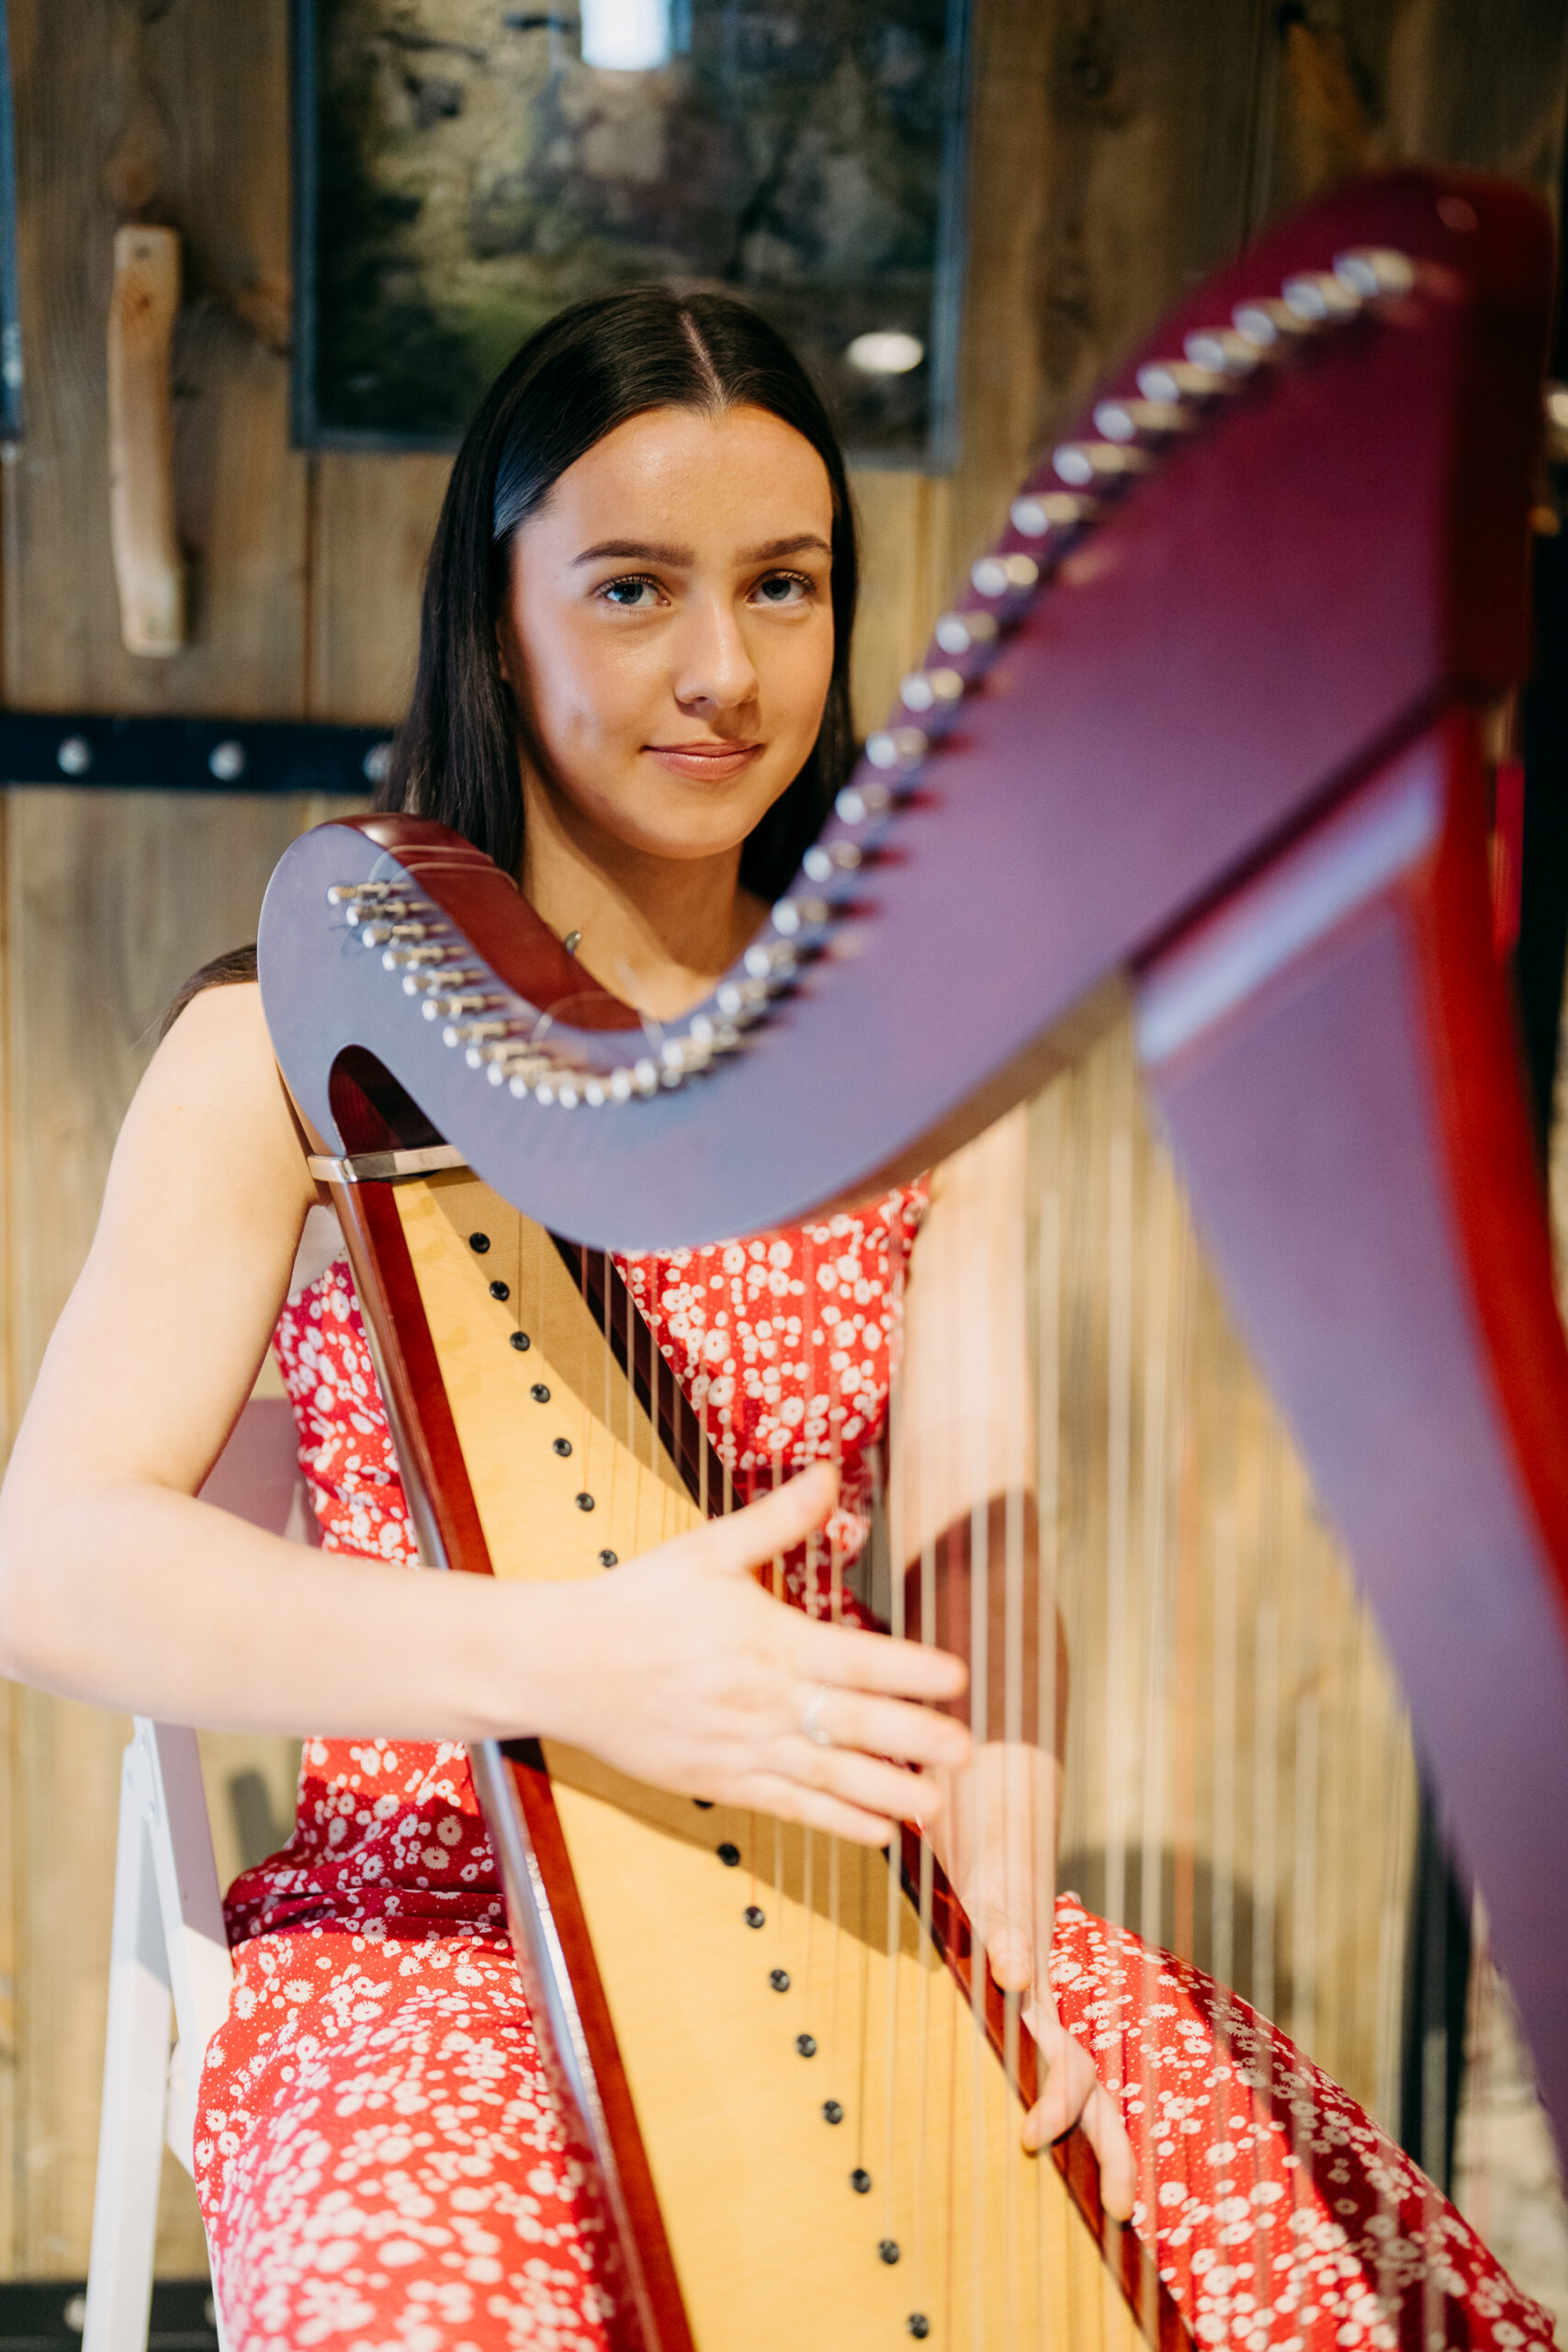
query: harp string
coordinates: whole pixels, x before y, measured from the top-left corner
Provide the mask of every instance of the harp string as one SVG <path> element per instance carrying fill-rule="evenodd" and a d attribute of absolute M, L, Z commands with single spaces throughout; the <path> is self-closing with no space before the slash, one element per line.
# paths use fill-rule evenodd
<path fill-rule="evenodd" d="M 970 1445 L 970 1623 L 971 1728 L 976 1754 L 987 1739 L 989 1724 L 990 1544 L 989 1417 L 992 1366 L 987 1317 L 990 1295 L 987 1257 L 987 1236 L 978 1228 L 966 1190 L 959 1193 L 965 1229 L 960 1234 L 960 1262 L 969 1272 L 969 1311 L 978 1324 L 968 1373 L 974 1385 Z M 974 2246 L 972 2275 L 975 2341 L 983 2344 L 987 2278 L 985 2127 L 986 2117 L 984 2069 L 988 2060 L 985 2012 L 987 1958 L 987 1921 L 978 1905 L 972 1919 L 970 1992 L 972 2030 L 969 2052 L 971 2226 Z M 972 1780 L 970 1851 L 978 1864 L 986 1835 L 984 1782 L 977 1775 Z"/>
<path fill-rule="evenodd" d="M 1245 1993 L 1390 2120 L 1394 2103 L 1414 1805 L 1408 1736 L 1376 1634 L 1347 1596 L 1344 1571 L 1292 1454 L 1214 1302 L 1173 1176 L 1146 1136 L 1124 1040 L 1049 1087 L 1030 1112 L 1033 1160 L 1020 1209 L 998 1235 L 967 1209 L 955 1257 L 963 1278 L 922 1300 L 946 1361 L 977 1368 L 963 1413 L 976 1431 L 996 1421 L 1008 1335 L 989 1322 L 999 1252 L 1006 1296 L 1028 1299 L 1032 1459 L 999 1465 L 1005 1510 L 969 1513 L 973 1730 L 1051 1740 L 1059 1716 L 1057 1613 L 1078 1679 L 1066 1717 L 1067 1815 L 1063 1852 L 1084 1846 L 1104 1874 L 1099 1886 L 1066 1878 L 1111 1920 L 1191 1956 Z M 794 1842 L 756 1816 L 750 1843 L 761 1886 L 801 1895 L 806 1916 L 783 1949 L 784 1905 L 762 1896 L 779 1957 L 801 1984 L 798 2023 L 819 2038 L 811 2094 L 854 2106 L 854 2132 L 823 2131 L 823 2146 L 839 2178 L 863 2161 L 873 2173 L 885 2234 L 898 2241 L 909 2302 L 961 2341 L 953 2222 L 975 2222 L 975 2329 L 985 2300 L 986 2100 L 985 1923 L 976 1921 L 969 2062 L 950 2067 L 946 2096 L 969 2113 L 969 2177 L 954 2177 L 959 2132 L 945 2132 L 947 2177 L 908 2158 L 942 2126 L 931 2039 L 933 1870 L 922 1840 L 913 1897 L 920 1972 L 919 1997 L 900 2015 L 895 1988 L 905 1921 L 896 1849 L 886 1882 L 857 1867 L 858 1902 L 847 1905 L 840 1841 L 806 1832 Z M 902 1634 L 918 1597 L 919 1639 L 936 1641 L 944 1481 L 917 1444 L 897 1464 L 907 1384 L 894 1366 L 886 1455 L 871 1455 L 875 1522 L 888 1531 L 889 1623 Z M 1029 2233 L 1043 2282 L 1058 2246 L 1043 2164 L 1038 2199 L 1008 2201 L 999 2245 L 1010 2278 Z M 1355 1927 L 1357 1889 L 1336 1859 L 1368 1826 L 1358 1791 L 1389 1791 L 1368 1924 Z M 513 1320 L 547 1352 L 543 1280 L 518 1220 Z M 843 1547 L 829 1539 L 808 1565 L 835 1620 L 847 1613 Z M 1053 1843 L 1051 1821 L 1019 1818 L 1020 1784 L 1007 1780 L 1004 1852 Z M 996 1494 L 999 1469 L 977 1433 L 968 1448 L 973 1494 Z M 1017 1999 L 1003 2004 L 1003 2064 L 1016 2094 L 1021 2048 Z M 1089 2290 L 1065 2312 L 1074 2343 L 1099 2338 Z M 635 1458 L 657 1466 L 658 1429 L 640 1444 L 630 1379 L 625 1428 Z M 868 2042 L 872 1973 L 887 1985 L 884 2042 Z M 1054 1883 L 1037 1870 L 1037 1950 L 1048 1946 Z M 1348 2010 L 1371 2007 L 1371 2082 Z M 669 1373 L 656 1343 L 649 1363 L 653 1420 Z M 641 1336 L 630 1294 L 623 1302 L 627 1371 Z M 720 1455 L 704 1380 L 693 1401 Z M 1355 1693 L 1348 1745 L 1333 1690 Z M 830 1419 L 828 1449 L 842 1467 L 842 1412 Z M 707 1452 L 699 1448 L 698 1499 L 710 1501 Z M 1020 1499 L 1032 1484 L 1038 1502 L 1032 1534 Z M 613 1415 L 614 1369 L 605 1364 L 604 1422 Z M 999 1617 L 986 1605 L 993 1574 L 1003 1590 Z M 725 1464 L 720 1504 L 735 1508 L 733 1476 Z M 773 1559 L 766 1581 L 782 1595 L 784 1562 Z M 592 1438 L 584 1396 L 583 1462 Z M 667 1267 L 649 1262 L 657 1295 Z"/>
<path fill-rule="evenodd" d="M 1037 1575 L 1040 1586 L 1035 1669 L 1038 1736 L 1055 1754 L 1062 1752 L 1057 1727 L 1059 1479 L 1062 1207 L 1056 1164 L 1060 1143 L 1060 1092 L 1053 1089 L 1045 1099 L 1038 1124 L 1043 1166 L 1032 1192 L 1033 1225 L 1032 1280 L 1025 1295 L 1034 1303 L 1032 1357 L 1034 1379 Z M 1057 1817 L 1040 1824 L 1038 1833 L 1050 1856 L 1051 1869 L 1037 1871 L 1034 1889 L 1036 1950 L 1045 1951 L 1053 1930 Z M 1040 2341 L 1044 2346 L 1049 2280 L 1045 2198 L 1049 2181 L 1045 2158 L 1040 2160 L 1033 2212 Z M 1069 2342 L 1086 2340 L 1077 2290 L 1071 2290 L 1066 2314 Z M 1053 1782 L 1053 1804 L 1059 1817 L 1058 1793 Z"/>

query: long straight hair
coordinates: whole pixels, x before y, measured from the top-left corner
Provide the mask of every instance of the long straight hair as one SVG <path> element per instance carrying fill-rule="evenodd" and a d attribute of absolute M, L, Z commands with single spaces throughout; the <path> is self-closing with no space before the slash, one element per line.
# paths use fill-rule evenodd
<path fill-rule="evenodd" d="M 410 709 L 396 737 L 377 807 L 432 818 L 458 831 L 513 875 L 522 869 L 524 815 L 518 738 L 525 724 L 502 670 L 497 638 L 513 536 L 569 467 L 624 422 L 663 406 L 716 413 L 746 403 L 768 412 L 799 432 L 823 460 L 832 494 L 830 593 L 835 629 L 834 663 L 819 732 L 805 765 L 743 844 L 740 881 L 762 898 L 775 898 L 789 881 L 853 761 L 848 666 L 859 578 L 853 513 L 842 454 L 822 401 L 789 345 L 758 313 L 729 297 L 642 287 L 582 302 L 558 314 L 525 344 L 492 385 L 459 449 L 434 534 L 423 587 L 418 665 Z"/>

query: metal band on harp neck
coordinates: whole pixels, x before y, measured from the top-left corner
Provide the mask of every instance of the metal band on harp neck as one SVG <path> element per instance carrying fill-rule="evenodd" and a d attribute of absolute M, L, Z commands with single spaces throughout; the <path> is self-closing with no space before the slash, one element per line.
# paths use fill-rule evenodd
<path fill-rule="evenodd" d="M 340 1184 L 405 1180 L 445 1170 L 464 1169 L 468 1165 L 460 1148 L 446 1143 L 418 1148 L 363 1153 L 342 1158 L 310 1155 L 306 1162 L 311 1175 L 321 1182 Z"/>

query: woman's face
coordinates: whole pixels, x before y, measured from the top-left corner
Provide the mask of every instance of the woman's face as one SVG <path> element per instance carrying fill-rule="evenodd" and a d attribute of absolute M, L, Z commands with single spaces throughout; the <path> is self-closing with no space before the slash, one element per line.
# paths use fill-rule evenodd
<path fill-rule="evenodd" d="M 538 780 L 574 832 L 664 858 L 691 860 L 735 850 L 802 767 L 818 731 L 833 663 L 834 628 L 829 590 L 832 504 L 825 465 L 806 439 L 771 413 L 747 405 L 712 415 L 676 408 L 650 411 L 611 432 L 566 471 L 514 538 L 500 644 L 504 670 L 529 713 L 547 771 Z"/>

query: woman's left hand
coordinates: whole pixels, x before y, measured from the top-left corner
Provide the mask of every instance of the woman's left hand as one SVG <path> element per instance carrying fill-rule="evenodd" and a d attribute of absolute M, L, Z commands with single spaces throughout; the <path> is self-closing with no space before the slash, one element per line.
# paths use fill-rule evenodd
<path fill-rule="evenodd" d="M 1129 2220 L 1136 2197 L 1136 2171 L 1132 2147 L 1116 2102 L 1100 2082 L 1089 2054 L 1060 2023 L 1049 1977 L 1060 1767 L 1050 1752 L 1023 1743 L 990 1742 L 979 1747 L 970 1765 L 942 1775 L 945 1801 L 928 1832 L 935 1853 L 984 1943 L 992 1974 L 1001 1990 L 1021 1995 L 1021 2014 L 1036 2044 L 1041 2070 L 1039 2095 L 1023 2125 L 1024 2145 L 1038 2150 L 1077 2126 L 1083 2130 L 1100 2163 L 1101 2199 L 1108 2213 L 1120 2222 Z"/>

